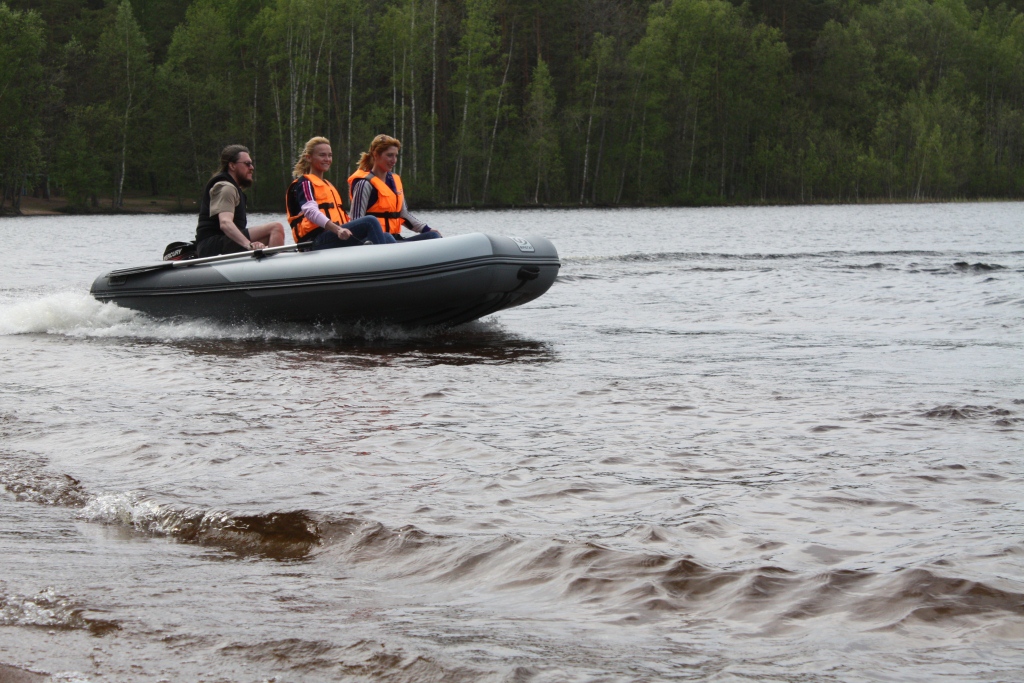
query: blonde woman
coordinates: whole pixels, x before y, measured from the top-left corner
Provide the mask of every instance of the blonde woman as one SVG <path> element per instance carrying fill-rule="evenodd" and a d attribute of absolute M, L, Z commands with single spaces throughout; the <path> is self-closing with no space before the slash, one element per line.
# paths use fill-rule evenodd
<path fill-rule="evenodd" d="M 386 233 L 398 240 L 411 241 L 438 238 L 442 235 L 411 213 L 406 205 L 401 177 L 392 171 L 398 160 L 401 143 L 395 138 L 382 134 L 372 140 L 369 150 L 361 155 L 358 168 L 348 179 L 352 219 L 368 216 L 376 217 Z M 401 232 L 403 226 L 418 234 L 411 237 L 402 237 Z"/>
<path fill-rule="evenodd" d="M 332 150 L 329 140 L 323 137 L 314 137 L 305 143 L 293 170 L 294 179 L 286 193 L 287 214 L 295 242 L 310 242 L 314 250 L 370 244 L 382 244 L 395 243 L 394 239 L 381 230 L 379 222 L 371 216 L 365 216 L 352 220 L 343 209 L 341 197 L 334 186 L 325 177 L 333 162 Z"/>

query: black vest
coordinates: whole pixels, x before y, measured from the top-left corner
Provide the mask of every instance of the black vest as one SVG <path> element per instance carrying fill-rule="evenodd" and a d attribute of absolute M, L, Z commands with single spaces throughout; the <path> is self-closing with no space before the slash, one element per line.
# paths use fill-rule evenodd
<path fill-rule="evenodd" d="M 233 219 L 234 225 L 247 235 L 246 227 L 247 223 L 246 212 L 246 196 L 237 183 L 227 172 L 221 172 L 212 177 L 204 189 L 201 201 L 196 234 L 196 243 L 200 242 L 207 238 L 223 234 L 219 222 L 219 216 L 210 216 L 210 191 L 215 184 L 224 181 L 228 181 L 237 188 L 240 196 L 240 202 L 235 208 Z"/>

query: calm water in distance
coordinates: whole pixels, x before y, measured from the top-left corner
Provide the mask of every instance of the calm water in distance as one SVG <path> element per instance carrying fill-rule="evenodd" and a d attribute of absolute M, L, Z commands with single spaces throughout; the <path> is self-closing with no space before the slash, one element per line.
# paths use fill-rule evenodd
<path fill-rule="evenodd" d="M 595 681 L 1015 681 L 1024 663 L 1024 204 L 979 204 L 591 211 L 422 212 L 441 232 L 547 236 L 558 246 L 563 266 L 554 287 L 537 301 L 452 330 L 412 331 L 382 327 L 220 326 L 199 320 L 158 321 L 89 298 L 92 279 L 113 268 L 156 261 L 166 243 L 192 235 L 192 216 L 6 218 L 0 225 L 0 663 L 50 675 L 51 680 L 83 682 L 436 681 L 551 683 Z"/>

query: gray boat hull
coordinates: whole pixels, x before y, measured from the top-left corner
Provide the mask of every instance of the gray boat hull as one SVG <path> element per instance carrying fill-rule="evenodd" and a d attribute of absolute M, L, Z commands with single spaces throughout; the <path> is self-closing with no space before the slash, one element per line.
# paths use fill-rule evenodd
<path fill-rule="evenodd" d="M 277 253 L 261 256 L 246 254 L 214 260 L 181 261 L 112 271 L 95 279 L 90 292 L 98 300 L 137 310 L 155 317 L 193 317 L 228 322 L 280 322 L 321 323 L 380 322 L 410 326 L 459 324 L 533 300 L 549 290 L 561 266 L 554 246 L 544 238 L 514 238 L 474 234 L 396 245 L 374 245 L 298 253 Z"/>

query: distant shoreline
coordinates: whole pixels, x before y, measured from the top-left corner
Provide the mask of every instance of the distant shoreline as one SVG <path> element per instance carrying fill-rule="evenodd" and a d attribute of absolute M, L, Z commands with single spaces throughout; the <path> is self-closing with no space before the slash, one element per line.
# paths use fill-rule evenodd
<path fill-rule="evenodd" d="M 165 214 L 190 214 L 199 212 L 194 200 L 180 202 L 176 197 L 156 196 L 139 196 L 125 197 L 124 208 L 115 210 L 111 206 L 111 198 L 100 198 L 97 207 L 88 207 L 83 210 L 68 210 L 68 203 L 65 197 L 55 197 L 48 199 L 26 196 L 21 198 L 20 213 L 16 213 L 8 201 L 0 212 L 0 217 L 60 216 L 79 215 Z"/>
<path fill-rule="evenodd" d="M 855 201 L 832 201 L 790 202 L 774 201 L 750 204 L 709 203 L 697 205 L 693 204 L 607 205 L 548 204 L 496 205 L 479 206 L 467 205 L 430 205 L 418 200 L 416 208 L 421 211 L 474 211 L 602 209 L 613 210 L 651 208 L 702 208 L 794 206 L 824 206 L 906 204 L 942 204 L 1008 202 L 1022 202 L 1024 198 L 1012 197 L 1005 198 L 987 197 L 981 198 L 928 199 L 919 200 L 878 198 Z M 98 207 L 90 207 L 84 210 L 67 210 L 67 202 L 62 198 L 45 199 L 33 197 L 22 197 L 20 213 L 15 213 L 8 203 L 0 213 L 0 218 L 44 216 L 139 215 L 195 215 L 198 211 L 196 200 L 180 201 L 175 197 L 153 196 L 125 197 L 124 207 L 116 210 L 110 207 L 110 198 L 100 199 Z M 256 207 L 251 213 L 283 213 L 283 206 L 279 211 L 267 210 Z"/>

